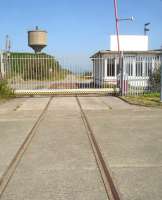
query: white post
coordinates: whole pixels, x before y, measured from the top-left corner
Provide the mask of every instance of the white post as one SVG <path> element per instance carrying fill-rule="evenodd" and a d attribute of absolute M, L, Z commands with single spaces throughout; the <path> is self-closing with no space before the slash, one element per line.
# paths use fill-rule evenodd
<path fill-rule="evenodd" d="M 4 79 L 5 72 L 4 69 L 4 56 L 3 52 L 1 53 L 0 54 L 0 65 L 1 69 L 0 70 L 1 74 L 1 78 Z"/>
<path fill-rule="evenodd" d="M 117 81 L 117 61 L 115 57 L 115 63 L 114 61 L 115 65 L 114 68 L 115 66 L 115 78 Z"/>
<path fill-rule="evenodd" d="M 124 88 L 122 87 L 124 86 L 123 83 L 124 78 L 123 80 L 124 70 L 124 59 L 123 52 L 120 52 L 120 77 L 121 75 L 120 80 L 120 92 L 122 97 L 124 92 L 123 90 Z"/>
<path fill-rule="evenodd" d="M 161 76 L 160 81 L 161 79 L 160 90 L 160 101 L 162 104 L 162 55 L 160 58 L 160 65 L 161 71 L 160 69 L 161 73 Z"/>
<path fill-rule="evenodd" d="M 105 58 L 105 77 L 104 77 L 106 81 L 107 77 L 107 58 Z"/>

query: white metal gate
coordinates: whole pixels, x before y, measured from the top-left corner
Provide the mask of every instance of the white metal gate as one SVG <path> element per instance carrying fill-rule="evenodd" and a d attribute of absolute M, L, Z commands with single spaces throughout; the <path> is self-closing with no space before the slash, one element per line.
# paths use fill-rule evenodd
<path fill-rule="evenodd" d="M 8 81 L 8 83 L 13 90 L 14 88 L 15 94 L 63 94 L 70 93 L 74 94 L 83 93 L 112 93 L 117 92 L 110 83 L 108 86 L 103 80 L 102 84 L 96 84 L 96 81 L 94 81 L 94 73 L 92 63 L 89 68 L 84 68 L 84 66 L 80 67 L 79 66 L 58 60 L 54 57 L 46 54 L 8 53 L 5 53 L 1 55 L 1 76 Z M 99 68 L 99 74 L 101 73 Z"/>

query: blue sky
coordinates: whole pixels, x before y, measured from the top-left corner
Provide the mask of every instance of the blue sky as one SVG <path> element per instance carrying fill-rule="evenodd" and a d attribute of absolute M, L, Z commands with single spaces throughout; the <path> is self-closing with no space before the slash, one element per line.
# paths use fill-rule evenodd
<path fill-rule="evenodd" d="M 48 31 L 48 46 L 45 51 L 59 57 L 68 57 L 72 63 L 75 62 L 81 63 L 86 65 L 89 57 L 92 54 L 96 51 L 104 49 L 109 49 L 109 35 L 115 33 L 115 26 L 113 4 L 113 0 L 38 0 L 6 0 L 1 2 L 0 11 L 0 19 L 1 23 L 0 36 L 0 48 L 4 49 L 4 43 L 5 35 L 9 34 L 12 40 L 12 50 L 19 51 L 32 51 L 27 45 L 27 31 L 34 28 L 37 24 L 41 28 Z M 150 49 L 159 48 L 162 44 L 162 0 L 118 0 L 119 6 L 119 13 L 120 17 L 135 16 L 135 22 L 120 22 L 120 34 L 143 34 L 143 26 L 147 21 L 151 22 L 151 32 L 149 33 L 150 39 Z"/>

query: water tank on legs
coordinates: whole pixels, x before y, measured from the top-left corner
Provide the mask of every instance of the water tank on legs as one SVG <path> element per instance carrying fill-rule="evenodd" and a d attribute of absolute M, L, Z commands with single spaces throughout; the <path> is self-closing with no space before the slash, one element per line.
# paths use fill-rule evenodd
<path fill-rule="evenodd" d="M 40 30 L 37 26 L 35 30 L 28 31 L 28 46 L 30 46 L 35 52 L 36 53 L 40 53 L 43 48 L 47 46 L 47 31 L 43 30 Z"/>

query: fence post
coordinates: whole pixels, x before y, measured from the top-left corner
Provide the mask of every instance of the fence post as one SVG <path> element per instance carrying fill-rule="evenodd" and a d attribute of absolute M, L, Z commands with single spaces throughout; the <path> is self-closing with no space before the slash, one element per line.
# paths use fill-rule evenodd
<path fill-rule="evenodd" d="M 4 66 L 4 57 L 2 56 L 4 56 L 3 52 L 1 53 L 0 54 L 0 79 L 4 79 L 4 73 L 5 75 Z"/>
<path fill-rule="evenodd" d="M 120 94 L 122 97 L 124 93 L 123 88 L 123 84 L 124 78 L 123 80 L 124 71 L 123 73 L 124 65 L 123 67 L 124 61 L 123 56 L 123 52 L 120 52 L 120 62 L 119 60 L 120 64 L 120 77 L 121 75 L 120 80 Z"/>
<path fill-rule="evenodd" d="M 160 102 L 162 102 L 162 55 L 160 58 L 160 70 L 161 68 L 160 72 L 161 76 L 160 74 L 160 83 L 161 81 L 160 86 Z"/>

